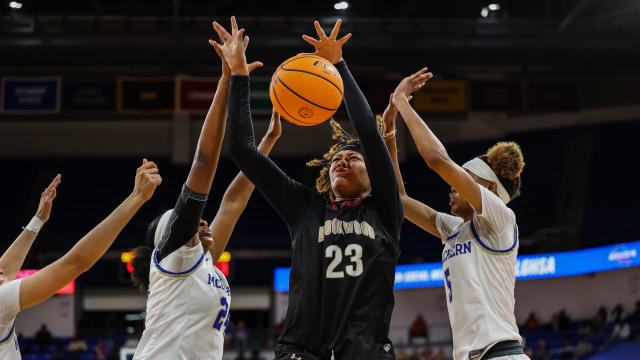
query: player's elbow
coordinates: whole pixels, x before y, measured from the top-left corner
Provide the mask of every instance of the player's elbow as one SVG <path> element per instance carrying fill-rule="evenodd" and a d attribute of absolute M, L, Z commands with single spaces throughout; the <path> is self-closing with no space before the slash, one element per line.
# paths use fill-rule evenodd
<path fill-rule="evenodd" d="M 421 155 L 425 161 L 428 167 L 438 173 L 445 168 L 449 166 L 451 160 L 446 154 L 442 154 L 437 152 L 426 152 L 420 151 Z"/>

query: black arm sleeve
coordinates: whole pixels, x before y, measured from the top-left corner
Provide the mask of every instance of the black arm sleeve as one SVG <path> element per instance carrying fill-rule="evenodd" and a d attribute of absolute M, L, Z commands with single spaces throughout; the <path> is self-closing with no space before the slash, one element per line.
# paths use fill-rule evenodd
<path fill-rule="evenodd" d="M 318 201 L 312 190 L 288 176 L 269 158 L 257 150 L 255 142 L 250 109 L 249 86 L 249 76 L 231 76 L 227 130 L 231 156 L 233 161 L 255 186 L 284 220 L 292 234 L 296 232 L 295 226 L 298 218 L 301 214 L 300 205 L 311 206 Z"/>
<path fill-rule="evenodd" d="M 166 257 L 189 241 L 197 231 L 207 200 L 208 194 L 200 194 L 192 191 L 185 184 L 177 201 L 163 232 L 163 236 L 157 247 L 157 261 L 160 262 Z"/>
<path fill-rule="evenodd" d="M 372 195 L 379 213 L 386 228 L 399 239 L 404 214 L 392 161 L 382 137 L 379 132 L 375 117 L 368 103 L 344 61 L 341 61 L 335 65 L 341 75 L 344 86 L 344 103 L 349 117 L 360 139 L 364 157 L 372 188 Z"/>

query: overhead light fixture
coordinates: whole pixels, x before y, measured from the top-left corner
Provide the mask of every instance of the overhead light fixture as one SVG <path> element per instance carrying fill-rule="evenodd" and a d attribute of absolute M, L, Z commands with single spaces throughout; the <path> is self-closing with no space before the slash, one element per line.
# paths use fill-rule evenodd
<path fill-rule="evenodd" d="M 14 9 L 21 9 L 22 7 L 22 3 L 14 1 L 13 1 L 9 3 L 9 7 L 13 8 Z"/>
<path fill-rule="evenodd" d="M 334 4 L 334 9 L 339 10 L 344 10 L 348 8 L 349 6 L 349 5 L 346 1 L 342 1 Z"/>
<path fill-rule="evenodd" d="M 487 7 L 483 7 L 481 11 L 481 16 L 485 18 L 488 16 L 489 12 L 489 8 Z"/>
<path fill-rule="evenodd" d="M 494 3 L 490 4 L 489 3 L 488 8 L 489 10 L 494 11 L 500 10 L 501 8 L 500 4 Z"/>

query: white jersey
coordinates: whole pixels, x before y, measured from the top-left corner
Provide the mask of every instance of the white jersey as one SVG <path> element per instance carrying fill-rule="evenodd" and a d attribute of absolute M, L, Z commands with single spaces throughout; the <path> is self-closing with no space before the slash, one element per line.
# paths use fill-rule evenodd
<path fill-rule="evenodd" d="M 22 279 L 7 282 L 0 286 L 0 359 L 5 360 L 20 360 L 21 356 L 17 339 L 15 332 L 15 319 L 17 314 L 20 310 L 19 300 L 20 290 Z"/>
<path fill-rule="evenodd" d="M 206 359 L 217 360 L 222 359 L 224 339 L 224 333 L 227 327 L 231 302 L 229 285 L 224 275 L 215 266 L 209 252 L 205 253 L 201 245 L 193 247 L 182 247 L 170 254 L 159 263 L 156 260 L 156 251 L 154 251 L 151 261 L 145 328 L 133 358 L 139 360 L 179 360 Z"/>
<path fill-rule="evenodd" d="M 442 253 L 443 271 L 446 293 L 446 300 L 453 334 L 454 360 L 478 359 L 496 343 L 506 340 L 521 341 L 514 314 L 514 304 L 515 269 L 518 246 L 518 232 L 515 215 L 497 196 L 483 186 L 479 186 L 482 198 L 482 213 L 476 212 L 470 221 L 464 222 L 461 218 L 438 212 L 436 219 L 436 225 L 445 246 Z"/>

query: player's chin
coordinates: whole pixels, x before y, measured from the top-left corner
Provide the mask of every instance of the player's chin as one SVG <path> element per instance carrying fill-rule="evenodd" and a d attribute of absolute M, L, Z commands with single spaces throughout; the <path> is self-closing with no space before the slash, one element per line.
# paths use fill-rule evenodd
<path fill-rule="evenodd" d="M 210 235 L 200 234 L 199 237 L 199 239 L 205 251 L 208 251 L 213 245 L 214 241 L 212 237 Z"/>

